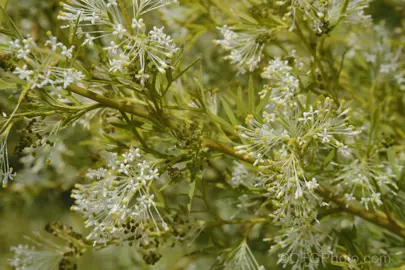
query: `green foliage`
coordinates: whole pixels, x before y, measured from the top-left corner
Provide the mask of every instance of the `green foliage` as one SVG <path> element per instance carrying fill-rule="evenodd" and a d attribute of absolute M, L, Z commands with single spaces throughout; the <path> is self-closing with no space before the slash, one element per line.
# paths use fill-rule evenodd
<path fill-rule="evenodd" d="M 403 269 L 405 265 L 405 109 L 405 59 L 403 52 L 405 41 L 405 7 L 401 0 L 237 0 L 88 0 L 52 1 L 26 0 L 21 2 L 0 0 L 0 177 L 3 187 L 0 191 L 0 269 L 7 269 L 304 269 Z"/>

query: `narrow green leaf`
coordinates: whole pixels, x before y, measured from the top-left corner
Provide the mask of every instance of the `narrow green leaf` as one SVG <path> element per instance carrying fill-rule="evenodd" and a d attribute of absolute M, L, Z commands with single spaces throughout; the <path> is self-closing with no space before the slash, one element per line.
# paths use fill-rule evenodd
<path fill-rule="evenodd" d="M 21 34 L 13 21 L 8 15 L 5 10 L 1 5 L 0 7 L 0 11 L 1 17 L 4 22 L 6 29 L 4 30 L 9 31 L 10 31 L 11 35 L 20 39 L 24 39 L 23 38 L 22 34 Z"/>
<path fill-rule="evenodd" d="M 14 89 L 18 86 L 14 83 L 10 83 L 2 79 L 0 79 L 0 90 L 3 90 Z"/>
<path fill-rule="evenodd" d="M 256 106 L 256 110 L 255 114 L 257 115 L 261 115 L 263 111 L 263 110 L 268 103 L 270 95 L 271 95 L 271 92 L 268 92 L 264 98 L 262 99 L 261 100 L 257 107 Z"/>
<path fill-rule="evenodd" d="M 234 125 L 233 127 L 230 123 L 218 116 L 209 112 L 207 112 L 212 121 L 215 122 L 219 123 L 223 128 L 229 132 L 234 132 Z"/>
<path fill-rule="evenodd" d="M 0 6 L 4 8 L 6 8 L 8 1 L 9 0 L 0 0 Z"/>
<path fill-rule="evenodd" d="M 252 76 L 250 75 L 249 79 L 248 88 L 248 103 L 249 113 L 254 113 L 255 101 L 255 95 L 254 84 Z"/>
<path fill-rule="evenodd" d="M 116 144 L 118 146 L 123 148 L 127 148 L 127 146 L 118 140 L 104 133 L 103 135 L 102 133 L 102 136 L 112 143 Z"/>
<path fill-rule="evenodd" d="M 11 31 L 4 29 L 0 29 L 0 33 L 8 36 L 14 36 L 12 31 Z"/>
<path fill-rule="evenodd" d="M 198 58 L 195 60 L 184 69 L 177 75 L 174 77 L 173 81 L 177 80 L 179 78 L 193 66 L 201 60 L 201 58 Z"/>
<path fill-rule="evenodd" d="M 333 159 L 335 155 L 335 151 L 333 148 L 324 160 L 323 165 L 325 168 Z"/>
<path fill-rule="evenodd" d="M 8 0 L 0 0 L 0 6 L 5 9 L 7 5 Z M 2 23 L 3 19 L 3 15 L 1 12 L 0 14 L 0 26 Z"/>
<path fill-rule="evenodd" d="M 112 14 L 109 10 L 107 10 L 107 14 L 110 22 L 113 24 L 115 24 L 115 21 Z"/>
<path fill-rule="evenodd" d="M 234 126 L 236 126 L 240 124 L 240 123 L 237 119 L 233 111 L 230 106 L 227 102 L 226 100 L 221 97 L 221 100 L 223 104 L 224 108 L 225 111 L 229 119 Z"/>
<path fill-rule="evenodd" d="M 374 112 L 372 116 L 371 122 L 371 126 L 370 133 L 373 137 L 378 129 L 381 115 L 382 106 L 378 106 L 376 110 Z"/>
<path fill-rule="evenodd" d="M 117 123 L 112 122 L 111 124 L 110 122 L 111 125 L 120 129 L 123 129 L 131 131 L 132 130 L 131 126 L 127 124 Z"/>
<path fill-rule="evenodd" d="M 70 44 L 72 45 L 75 39 L 77 32 L 80 20 L 81 15 L 80 13 L 76 20 L 75 25 L 72 32 L 71 33 L 69 39 Z"/>
<path fill-rule="evenodd" d="M 162 186 L 159 190 L 159 192 L 161 192 L 170 187 L 176 183 L 176 181 L 172 180 L 169 181 Z"/>
<path fill-rule="evenodd" d="M 196 185 L 196 179 L 195 179 L 190 183 L 188 192 L 189 202 L 187 205 L 187 208 L 189 212 L 191 211 L 192 203 L 193 198 L 194 196 Z"/>
<path fill-rule="evenodd" d="M 387 156 L 390 166 L 390 167 L 396 175 L 399 175 L 400 172 L 396 162 L 397 160 L 396 154 L 394 150 L 390 149 L 387 149 Z"/>

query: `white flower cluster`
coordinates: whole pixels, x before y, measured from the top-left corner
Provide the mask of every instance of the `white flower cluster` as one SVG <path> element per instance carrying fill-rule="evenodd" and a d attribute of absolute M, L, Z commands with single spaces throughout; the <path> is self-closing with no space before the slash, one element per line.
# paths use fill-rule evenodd
<path fill-rule="evenodd" d="M 313 212 L 306 220 L 300 219 L 293 223 L 292 226 L 284 229 L 281 234 L 271 239 L 265 239 L 266 242 L 270 240 L 278 244 L 273 245 L 270 250 L 271 253 L 283 250 L 282 252 L 278 253 L 278 264 L 282 264 L 284 269 L 287 265 L 291 265 L 290 269 L 295 270 L 307 269 L 312 270 L 319 269 L 321 263 L 325 263 L 320 256 L 328 254 L 332 254 L 331 251 L 330 245 L 327 244 L 329 239 L 327 228 L 322 228 L 320 224 L 313 220 L 317 213 Z"/>
<path fill-rule="evenodd" d="M 370 17 L 364 14 L 364 10 L 368 7 L 369 0 L 311 0 L 313 1 L 305 0 L 285 0 L 281 1 L 276 1 L 277 5 L 284 6 L 288 6 L 288 11 L 284 15 L 284 21 L 288 18 L 292 18 L 291 30 L 295 28 L 296 20 L 298 13 L 306 20 L 312 21 L 314 30 L 318 33 L 324 33 L 326 27 L 333 27 L 338 23 L 343 20 L 346 22 L 353 24 L 361 23 L 370 19 Z"/>
<path fill-rule="evenodd" d="M 171 3 L 178 3 L 177 0 L 132 0 L 132 18 L 130 22 L 127 12 L 122 10 L 122 6 L 119 5 L 116 0 L 103 1 L 97 0 L 72 0 L 62 4 L 64 11 L 60 12 L 58 19 L 69 21 L 65 27 L 77 28 L 76 35 L 80 38 L 85 37 L 83 44 L 93 45 L 95 40 L 102 39 L 111 45 L 103 48 L 109 52 L 110 72 L 125 72 L 128 66 L 135 62 L 139 63 L 140 68 L 135 78 L 140 80 L 143 85 L 149 77 L 146 68 L 148 63 L 152 63 L 158 70 L 159 72 L 164 73 L 170 66 L 170 60 L 178 50 L 171 37 L 163 33 L 164 27 L 160 28 L 154 27 L 152 31 L 147 32 L 143 19 L 139 17 L 148 12 L 167 5 Z"/>
<path fill-rule="evenodd" d="M 342 166 L 338 176 L 333 180 L 335 193 L 342 195 L 344 195 L 345 201 L 350 202 L 358 200 L 364 205 L 367 210 L 370 204 L 372 207 L 377 208 L 383 204 L 381 197 L 381 192 L 386 193 L 390 192 L 396 195 L 397 186 L 394 180 L 396 176 L 392 171 L 388 165 L 377 160 L 373 158 L 354 160 L 348 165 Z"/>
<path fill-rule="evenodd" d="M 255 176 L 250 172 L 248 167 L 245 165 L 237 161 L 234 161 L 234 166 L 232 172 L 231 177 L 229 182 L 232 187 L 237 187 L 241 186 L 250 187 L 254 186 L 254 182 Z"/>
<path fill-rule="evenodd" d="M 113 239 L 128 240 L 140 239 L 144 243 L 148 243 L 148 234 L 159 234 L 168 229 L 167 225 L 163 220 L 158 210 L 154 199 L 154 195 L 149 192 L 150 186 L 153 181 L 159 177 L 158 170 L 154 168 L 154 161 L 147 161 L 138 149 L 132 148 L 121 156 L 114 154 L 110 154 L 108 158 L 108 168 L 101 168 L 97 170 L 89 170 L 87 177 L 98 179 L 91 184 L 83 185 L 75 185 L 76 189 L 72 191 L 72 196 L 75 200 L 75 204 L 71 209 L 82 214 L 87 219 L 85 223 L 87 227 L 92 227 L 92 231 L 87 238 L 94 241 L 94 244 L 98 243 L 102 243 L 106 244 Z"/>
<path fill-rule="evenodd" d="M 8 135 L 8 131 L 7 131 L 2 135 L 0 137 L 0 175 L 3 188 L 7 186 L 9 180 L 13 180 L 16 174 L 10 166 L 8 156 L 7 141 Z"/>
<path fill-rule="evenodd" d="M 279 58 L 270 61 L 268 66 L 264 70 L 262 74 L 262 78 L 268 79 L 269 83 L 265 85 L 263 90 L 259 94 L 262 99 L 266 97 L 271 92 L 271 97 L 274 102 L 281 104 L 291 101 L 299 89 L 299 81 L 296 76 L 292 72 L 292 67 L 288 65 L 288 61 L 284 61 Z"/>
<path fill-rule="evenodd" d="M 384 23 L 379 24 L 374 26 L 373 33 L 375 40 L 374 46 L 367 51 L 366 52 L 362 51 L 361 52 L 364 56 L 365 60 L 371 65 L 375 67 L 378 71 L 378 79 L 382 80 L 391 81 L 395 82 L 401 90 L 405 90 L 405 75 L 403 61 L 402 62 L 403 54 L 403 50 L 402 46 L 398 47 L 395 47 L 391 40 L 391 34 Z"/>
<path fill-rule="evenodd" d="M 262 165 L 266 169 L 262 172 L 259 180 L 267 190 L 269 197 L 274 199 L 273 204 L 277 207 L 272 215 L 276 221 L 281 221 L 287 225 L 295 215 L 305 217 L 311 209 L 313 203 L 321 203 L 320 199 L 316 196 L 314 191 L 319 185 L 315 178 L 307 179 L 305 172 L 305 168 L 308 161 L 306 153 L 309 149 L 317 153 L 324 149 L 335 148 L 345 157 L 350 156 L 350 148 L 344 143 L 345 138 L 350 138 L 360 133 L 348 124 L 350 111 L 342 101 L 339 106 L 331 99 L 317 100 L 315 105 L 300 106 L 300 96 L 294 95 L 298 88 L 298 82 L 286 62 L 275 59 L 265 71 L 262 76 L 271 80 L 273 88 L 264 95 L 269 97 L 269 104 L 263 114 L 263 120 L 257 120 L 250 114 L 246 119 L 246 126 L 239 126 L 237 130 L 244 143 L 236 147 L 237 153 L 255 159 L 254 165 Z M 277 170 L 266 170 L 267 167 L 277 168 Z"/>
<path fill-rule="evenodd" d="M 14 257 L 11 259 L 9 259 L 9 264 L 17 270 L 41 270 L 43 269 L 56 270 L 60 269 L 59 265 L 64 255 L 64 251 L 57 246 L 53 245 L 48 248 L 40 248 L 45 245 L 42 245 L 37 247 L 26 245 L 21 245 L 21 244 L 15 247 L 11 247 L 11 251 L 14 253 Z"/>
<path fill-rule="evenodd" d="M 251 72 L 257 69 L 262 59 L 263 50 L 265 45 L 264 37 L 270 32 L 266 29 L 260 28 L 238 29 L 232 28 L 225 25 L 225 26 L 218 28 L 223 36 L 224 36 L 224 40 L 215 40 L 214 43 L 221 45 L 223 49 L 230 52 L 230 55 L 226 56 L 225 59 L 228 60 L 237 67 L 239 73 L 244 74 L 247 70 Z"/>
<path fill-rule="evenodd" d="M 310 207 L 309 203 L 317 198 L 313 191 L 319 186 L 316 178 L 306 179 L 305 170 L 306 159 L 304 153 L 312 145 L 312 150 L 317 151 L 324 148 L 335 148 L 345 157 L 350 156 L 350 148 L 340 140 L 346 137 L 352 137 L 360 133 L 347 124 L 349 110 L 342 105 L 336 109 L 333 100 L 326 98 L 324 102 L 318 102 L 315 110 L 312 106 L 306 111 L 302 112 L 298 109 L 294 108 L 287 112 L 285 108 L 291 108 L 290 106 L 277 108 L 271 113 L 264 112 L 264 124 L 250 116 L 246 119 L 247 126 L 238 126 L 238 131 L 245 144 L 236 147 L 237 153 L 251 157 L 256 160 L 254 165 L 275 166 L 280 169 L 276 172 L 267 170 L 261 174 L 260 179 L 267 189 L 270 196 L 276 200 L 277 209 L 274 213 L 275 220 L 286 222 L 298 213 L 305 216 Z"/>
<path fill-rule="evenodd" d="M 68 61 L 72 57 L 74 46 L 68 48 L 57 40 L 57 39 L 48 32 L 49 39 L 44 45 L 49 48 L 46 53 L 35 43 L 31 37 L 21 40 L 17 39 L 11 42 L 10 41 L 9 51 L 17 56 L 17 58 L 23 60 L 25 64 L 21 67 L 17 67 L 14 72 L 19 78 L 24 80 L 31 84 L 31 89 L 38 88 L 42 88 L 47 86 L 51 86 L 55 89 L 60 90 L 64 89 L 73 83 L 79 82 L 85 77 L 83 73 L 73 68 L 56 67 L 56 63 Z"/>
<path fill-rule="evenodd" d="M 349 156 L 350 152 L 349 147 L 335 137 L 338 136 L 347 136 L 351 137 L 360 134 L 360 130 L 355 130 L 354 126 L 348 124 L 350 118 L 349 114 L 351 110 L 347 108 L 345 103 L 343 102 L 336 108 L 333 100 L 327 97 L 323 103 L 319 101 L 317 103 L 317 107 L 315 110 L 311 105 L 308 111 L 302 113 L 302 117 L 297 119 L 302 123 L 302 127 L 307 131 L 304 136 L 299 138 L 299 144 L 303 145 L 309 143 L 312 139 L 316 140 L 324 145 L 328 145 L 337 148 L 339 152 L 344 156 Z"/>
<path fill-rule="evenodd" d="M 265 270 L 264 266 L 260 266 L 257 261 L 245 240 L 237 248 L 233 249 L 230 253 L 225 255 L 218 258 L 221 263 L 222 269 L 227 270 Z"/>
<path fill-rule="evenodd" d="M 9 125 L 3 132 L 0 136 L 0 180 L 3 187 L 7 186 L 9 180 L 13 180 L 16 175 L 16 174 L 13 169 L 10 165 L 8 155 L 8 146 L 7 142 L 9 133 L 11 128 L 12 128 L 12 125 Z M 5 126 L 8 121 L 7 118 L 8 118 L 7 114 L 3 112 L 0 117 L 0 126 Z"/>
<path fill-rule="evenodd" d="M 349 155 L 349 149 L 336 137 L 337 135 L 350 136 L 358 135 L 360 133 L 352 126 L 347 124 L 349 118 L 348 114 L 350 110 L 345 108 L 343 103 L 337 109 L 333 100 L 327 97 L 324 102 L 318 101 L 316 109 L 310 106 L 308 110 L 302 112 L 299 108 L 288 106 L 279 106 L 270 113 L 266 112 L 263 113 L 263 121 L 258 121 L 250 114 L 246 119 L 246 126 L 238 126 L 238 132 L 243 139 L 247 140 L 246 144 L 236 147 L 239 154 L 245 154 L 256 159 L 255 165 L 262 163 L 266 163 L 266 159 L 270 157 L 273 150 L 278 147 L 282 156 L 288 149 L 299 150 L 313 141 L 318 141 L 322 145 L 336 147 L 343 155 Z"/>
<path fill-rule="evenodd" d="M 281 169 L 279 173 L 267 172 L 262 173 L 260 177 L 268 192 L 268 196 L 273 199 L 273 204 L 276 208 L 270 215 L 274 220 L 276 222 L 280 222 L 285 226 L 289 225 L 294 218 L 305 218 L 318 201 L 320 204 L 320 199 L 315 195 L 315 190 L 319 185 L 315 177 L 310 180 L 305 176 L 303 167 L 300 163 L 300 158 L 294 153 L 292 152 L 288 154 L 287 159 L 279 162 Z"/>
<path fill-rule="evenodd" d="M 327 14 L 326 19 L 330 24 L 334 25 L 341 20 L 346 23 L 351 24 L 366 24 L 371 21 L 371 16 L 366 14 L 365 15 L 365 11 L 369 6 L 370 0 L 351 0 L 347 1 L 335 0 L 329 0 L 330 2 L 329 7 L 326 13 Z"/>

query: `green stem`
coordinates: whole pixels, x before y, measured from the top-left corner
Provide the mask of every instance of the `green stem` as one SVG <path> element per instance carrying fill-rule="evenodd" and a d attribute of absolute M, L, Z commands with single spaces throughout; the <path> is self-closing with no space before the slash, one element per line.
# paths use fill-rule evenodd
<path fill-rule="evenodd" d="M 16 106 L 14 110 L 9 117 L 7 121 L 3 126 L 0 131 L 0 133 L 1 135 L 4 131 L 10 124 L 13 118 L 17 112 L 19 108 L 20 105 L 28 93 L 31 88 L 32 84 L 30 83 L 29 85 L 28 83 L 22 91 L 20 95 Z"/>
<path fill-rule="evenodd" d="M 341 16 L 343 16 L 343 15 L 346 11 L 350 0 L 345 0 L 345 1 L 340 12 L 341 12 Z"/>
<path fill-rule="evenodd" d="M 315 191 L 323 197 L 337 204 L 342 211 L 355 215 L 363 219 L 388 230 L 389 231 L 405 239 L 405 224 L 397 220 L 390 220 L 384 212 L 378 211 L 370 211 L 360 206 L 349 203 L 343 198 L 333 195 L 330 191 L 322 187 L 320 187 Z M 140 107 L 128 106 L 107 98 L 83 88 L 72 85 L 68 89 L 73 92 L 98 102 L 106 106 L 144 118 L 151 120 L 151 115 L 145 107 Z M 252 158 L 237 154 L 235 150 L 231 147 L 220 143 L 208 138 L 204 138 L 202 144 L 203 146 L 220 152 L 238 159 L 252 164 L 255 160 Z M 237 220 L 227 221 L 221 220 L 211 224 L 218 224 L 218 222 L 225 224 L 238 224 L 242 222 Z M 262 223 L 267 221 L 267 219 L 256 219 L 256 223 Z M 277 171 L 277 167 L 274 168 L 274 164 L 265 164 L 268 165 L 273 165 L 273 169 Z"/>
<path fill-rule="evenodd" d="M 0 0 L 0 6 L 1 6 L 4 8 L 2 9 L 6 9 L 8 1 L 9 0 Z"/>
<path fill-rule="evenodd" d="M 257 219 L 238 220 L 226 220 L 208 221 L 204 221 L 204 227 L 213 227 L 225 225 L 240 224 L 259 224 L 268 222 L 272 220 L 270 220 L 266 218 L 255 218 Z"/>
<path fill-rule="evenodd" d="M 130 19 L 124 4 L 122 0 L 118 0 L 118 4 L 121 10 L 127 25 L 127 29 L 128 28 L 131 35 L 133 34 L 132 25 L 132 23 Z"/>
<path fill-rule="evenodd" d="M 324 188 L 320 187 L 317 190 L 318 193 L 324 197 L 335 203 L 339 206 L 342 211 L 361 217 L 361 218 L 381 227 L 386 229 L 391 232 L 405 239 L 405 224 L 404 224 L 398 220 L 393 220 L 388 217 L 385 213 L 377 210 L 375 211 L 369 211 L 360 206 L 346 202 L 344 198 L 333 195 L 330 191 Z"/>
<path fill-rule="evenodd" d="M 81 87 L 74 85 L 69 85 L 68 90 L 72 92 L 88 98 L 94 101 L 96 101 L 105 106 L 135 115 L 144 118 L 148 119 L 152 116 L 151 115 L 147 108 L 143 106 L 134 106 L 136 105 L 129 106 L 125 104 L 120 103 L 93 92 Z"/>

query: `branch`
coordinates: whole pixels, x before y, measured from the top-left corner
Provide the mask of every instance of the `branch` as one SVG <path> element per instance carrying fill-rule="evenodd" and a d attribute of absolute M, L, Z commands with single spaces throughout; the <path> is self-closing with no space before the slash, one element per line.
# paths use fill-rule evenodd
<path fill-rule="evenodd" d="M 343 198 L 333 195 L 328 189 L 321 187 L 316 190 L 321 196 L 333 202 L 343 211 L 357 216 L 374 224 L 386 229 L 391 232 L 405 239 L 405 224 L 404 224 L 397 220 L 389 219 L 386 214 L 380 211 L 370 211 L 360 206 L 349 203 Z M 67 88 L 70 91 L 98 102 L 103 105 L 120 111 L 151 120 L 152 115 L 146 107 L 142 106 L 130 106 L 120 103 L 78 86 L 72 85 Z M 240 160 L 253 164 L 255 160 L 252 158 L 237 154 L 233 148 L 208 138 L 203 138 L 202 145 L 204 146 Z M 168 125 L 173 125 L 173 122 L 169 122 Z M 262 222 L 265 220 L 258 219 Z"/>
<path fill-rule="evenodd" d="M 124 103 L 120 103 L 91 91 L 81 87 L 74 85 L 70 85 L 67 90 L 97 102 L 107 107 L 113 108 L 127 113 L 147 119 L 151 117 L 151 114 L 147 108 L 143 106 L 137 105 L 132 105 L 130 106 Z"/>
<path fill-rule="evenodd" d="M 390 219 L 384 212 L 378 211 L 369 211 L 362 207 L 354 204 L 347 203 L 344 198 L 337 196 L 333 195 L 330 191 L 322 187 L 319 187 L 316 192 L 338 205 L 341 210 L 348 213 L 361 217 L 361 218 L 390 231 L 403 238 L 405 238 L 405 224 L 398 220 L 394 219 Z"/>
<path fill-rule="evenodd" d="M 227 220 L 209 221 L 203 221 L 204 223 L 204 227 L 212 227 L 225 225 L 236 224 L 247 224 L 245 223 L 252 224 L 258 224 L 265 223 L 271 221 L 271 220 L 264 218 L 258 218 L 254 219 L 238 220 Z"/>

